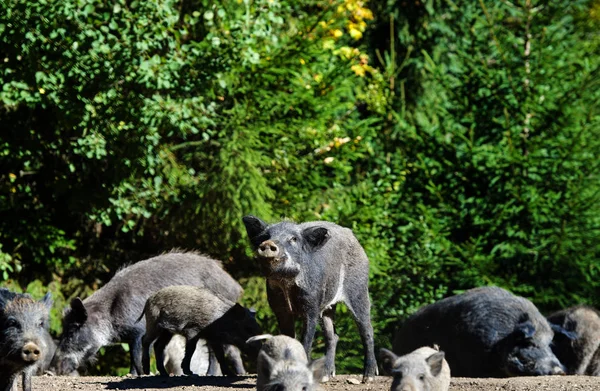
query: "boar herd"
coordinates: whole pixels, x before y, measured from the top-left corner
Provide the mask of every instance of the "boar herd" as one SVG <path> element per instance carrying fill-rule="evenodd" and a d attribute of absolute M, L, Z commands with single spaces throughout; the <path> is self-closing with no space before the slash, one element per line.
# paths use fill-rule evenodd
<path fill-rule="evenodd" d="M 172 252 L 135 263 L 118 271 L 110 281 L 85 300 L 74 298 L 63 314 L 63 333 L 57 345 L 48 333 L 48 318 L 52 300 L 49 293 L 38 302 L 30 296 L 0 288 L 0 391 L 11 391 L 20 377 L 24 391 L 31 391 L 31 377 L 38 374 L 75 375 L 94 359 L 101 347 L 114 343 L 128 343 L 131 363 L 130 374 L 139 376 L 150 374 L 150 349 L 154 350 L 157 371 L 162 375 L 241 375 L 246 373 L 241 352 L 257 365 L 257 390 L 317 390 L 335 374 L 335 358 L 338 336 L 335 332 L 334 319 L 337 302 L 344 302 L 356 323 L 363 347 L 363 382 L 370 382 L 378 374 L 368 288 L 369 261 L 364 250 L 350 229 L 325 221 L 296 224 L 290 221 L 268 224 L 255 216 L 245 216 L 243 221 L 260 269 L 265 278 L 268 302 L 276 317 L 281 335 L 262 334 L 253 310 L 239 304 L 244 289 L 224 269 L 219 261 L 191 252 Z M 600 376 L 600 313 L 591 307 L 579 306 L 559 311 L 545 318 L 530 301 L 497 287 L 479 287 L 425 306 L 407 319 L 397 330 L 390 350 L 381 348 L 378 356 L 382 370 L 393 377 L 392 391 L 418 390 L 447 391 L 451 375 L 469 377 L 498 377 L 569 374 Z M 316 360 L 310 359 L 317 323 L 325 336 L 325 356 Z M 297 341 L 296 320 L 303 326 Z"/>

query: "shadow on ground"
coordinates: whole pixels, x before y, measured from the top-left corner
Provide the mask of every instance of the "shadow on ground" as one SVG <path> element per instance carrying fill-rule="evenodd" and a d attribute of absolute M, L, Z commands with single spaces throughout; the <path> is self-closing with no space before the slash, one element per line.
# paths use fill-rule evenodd
<path fill-rule="evenodd" d="M 105 383 L 106 389 L 113 390 L 138 389 L 155 389 L 192 386 L 210 386 L 245 389 L 254 389 L 255 385 L 252 376 L 223 377 L 215 376 L 176 376 L 172 377 L 154 376 L 136 378 L 126 378 L 120 381 L 110 381 Z"/>

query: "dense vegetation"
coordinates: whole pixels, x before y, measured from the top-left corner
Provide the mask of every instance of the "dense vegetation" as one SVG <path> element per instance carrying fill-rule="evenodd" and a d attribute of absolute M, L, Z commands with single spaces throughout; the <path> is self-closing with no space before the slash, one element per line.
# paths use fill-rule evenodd
<path fill-rule="evenodd" d="M 324 219 L 352 228 L 368 253 L 372 267 L 371 290 L 377 346 L 389 346 L 394 326 L 423 304 L 477 285 L 498 284 L 530 298 L 545 311 L 583 302 L 599 306 L 600 270 L 600 74 L 599 0 L 442 1 L 323 0 L 297 1 L 113 0 L 0 0 L 0 282 L 41 296 L 47 288 L 54 292 L 53 331 L 59 333 L 61 311 L 70 297 L 87 295 L 108 280 L 119 267 L 176 247 L 197 250 L 223 260 L 227 269 L 245 285 L 245 302 L 258 308 L 263 327 L 274 332 L 275 322 L 266 302 L 263 284 L 249 250 L 241 217 L 250 213 L 272 222 L 286 217 L 298 221 Z M 358 371 L 362 364 L 360 342 L 353 322 L 340 305 L 338 372 Z M 95 371 L 115 371 L 118 361 L 100 361 Z"/>

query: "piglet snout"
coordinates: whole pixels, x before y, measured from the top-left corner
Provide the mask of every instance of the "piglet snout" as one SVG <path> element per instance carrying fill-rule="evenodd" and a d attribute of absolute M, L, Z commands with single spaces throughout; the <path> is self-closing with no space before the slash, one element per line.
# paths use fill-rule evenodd
<path fill-rule="evenodd" d="M 23 347 L 21 352 L 21 356 L 24 362 L 33 362 L 37 361 L 40 357 L 41 352 L 39 347 L 34 343 L 32 342 L 27 342 Z"/>

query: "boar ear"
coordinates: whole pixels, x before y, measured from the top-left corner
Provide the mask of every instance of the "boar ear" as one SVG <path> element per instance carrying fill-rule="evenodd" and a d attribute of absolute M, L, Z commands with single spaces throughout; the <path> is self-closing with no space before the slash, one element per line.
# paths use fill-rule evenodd
<path fill-rule="evenodd" d="M 381 348 L 379 352 L 379 357 L 382 368 L 386 373 L 391 374 L 393 373 L 395 363 L 398 358 L 398 356 L 389 350 L 385 349 L 386 348 Z"/>
<path fill-rule="evenodd" d="M 256 217 L 251 215 L 247 215 L 242 218 L 244 225 L 245 225 L 248 236 L 251 240 L 256 237 L 267 228 L 268 225 L 260 219 Z"/>
<path fill-rule="evenodd" d="M 549 323 L 551 327 L 552 330 L 554 331 L 555 335 L 561 335 L 565 337 L 570 340 L 576 340 L 578 335 L 574 332 L 566 329 L 560 325 L 552 323 Z"/>
<path fill-rule="evenodd" d="M 321 382 L 325 375 L 325 357 L 322 357 L 318 359 L 313 361 L 312 361 L 309 367 L 313 374 L 313 378 L 318 382 Z"/>
<path fill-rule="evenodd" d="M 431 374 L 435 377 L 437 377 L 440 373 L 442 369 L 445 353 L 442 351 L 435 353 L 427 358 L 426 361 L 430 368 Z"/>
<path fill-rule="evenodd" d="M 51 309 L 53 303 L 52 296 L 50 292 L 47 292 L 44 297 L 40 300 L 40 304 L 41 303 L 47 307 L 49 309 Z"/>
<path fill-rule="evenodd" d="M 536 330 L 534 325 L 533 325 L 531 321 L 527 320 L 527 321 L 521 323 L 516 326 L 514 331 L 514 335 L 520 340 L 524 340 L 532 338 L 534 335 Z"/>
<path fill-rule="evenodd" d="M 315 249 L 320 247 L 328 241 L 330 237 L 329 232 L 326 228 L 320 227 L 311 227 L 305 229 L 302 233 L 302 235 L 309 244 Z"/>
<path fill-rule="evenodd" d="M 83 303 L 79 297 L 78 297 L 71 300 L 71 310 L 69 314 L 73 319 L 75 323 L 82 324 L 87 320 L 88 314 L 86 309 Z"/>

